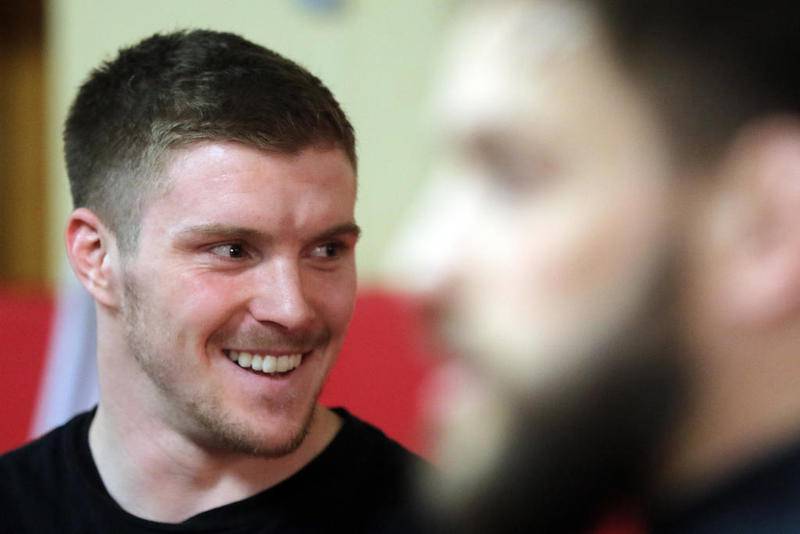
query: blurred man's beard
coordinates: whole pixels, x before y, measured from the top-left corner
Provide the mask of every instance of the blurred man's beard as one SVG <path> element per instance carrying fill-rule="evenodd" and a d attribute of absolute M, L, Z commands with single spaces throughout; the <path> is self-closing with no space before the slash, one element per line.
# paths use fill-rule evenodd
<path fill-rule="evenodd" d="M 316 394 L 294 431 L 287 437 L 274 441 L 267 439 L 255 429 L 243 422 L 237 421 L 228 413 L 224 401 L 216 391 L 205 390 L 201 396 L 192 391 L 187 391 L 178 384 L 178 380 L 186 371 L 181 368 L 183 360 L 176 355 L 168 358 L 160 352 L 154 340 L 174 338 L 178 333 L 164 331 L 164 324 L 160 322 L 150 298 L 132 275 L 126 273 L 123 281 L 125 296 L 122 313 L 125 326 L 126 341 L 138 365 L 168 402 L 163 411 L 164 419 L 176 430 L 185 434 L 200 445 L 209 449 L 271 458 L 284 456 L 294 451 L 301 445 L 308 433 L 316 413 Z M 283 406 L 277 401 L 274 408 L 280 410 Z"/>
<path fill-rule="evenodd" d="M 502 408 L 498 412 L 508 423 L 499 427 L 503 433 L 498 450 L 491 454 L 489 467 L 468 484 L 444 484 L 444 494 L 433 502 L 445 503 L 439 510 L 449 527 L 458 532 L 580 532 L 592 524 L 609 507 L 641 494 L 647 483 L 667 433 L 685 397 L 686 379 L 675 308 L 674 269 L 670 264 L 642 300 L 641 310 L 600 346 L 595 346 L 590 355 L 579 358 L 584 366 L 544 391 L 516 391 L 489 383 L 489 399 Z M 481 427 L 486 426 L 497 432 L 498 424 L 486 417 L 472 417 L 472 436 L 478 435 Z M 487 436 L 478 443 L 467 443 L 467 447 L 487 446 L 494 436 Z"/>

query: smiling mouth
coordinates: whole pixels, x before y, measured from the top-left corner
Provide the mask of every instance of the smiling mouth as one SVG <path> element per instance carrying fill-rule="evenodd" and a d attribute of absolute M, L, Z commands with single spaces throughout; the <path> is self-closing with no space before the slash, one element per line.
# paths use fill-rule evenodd
<path fill-rule="evenodd" d="M 227 350 L 223 350 L 229 359 L 243 368 L 269 375 L 273 375 L 289 373 L 298 367 L 302 362 L 304 354 L 300 353 L 278 356 L 267 354 L 252 353 L 243 351 Z"/>

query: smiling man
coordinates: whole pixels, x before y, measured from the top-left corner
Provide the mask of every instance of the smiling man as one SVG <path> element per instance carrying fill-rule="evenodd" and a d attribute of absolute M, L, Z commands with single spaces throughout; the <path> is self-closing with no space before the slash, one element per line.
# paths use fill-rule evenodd
<path fill-rule="evenodd" d="M 339 351 L 353 310 L 356 287 L 355 248 L 360 232 L 355 222 L 356 160 L 353 129 L 331 93 L 315 76 L 285 58 L 234 35 L 204 30 L 151 36 L 95 70 L 81 88 L 68 117 L 64 135 L 67 164 L 75 207 L 66 229 L 67 254 L 74 271 L 96 302 L 101 400 L 96 409 L 0 460 L 0 495 L 4 526 L 15 532 L 374 532 L 406 530 L 407 476 L 418 460 L 377 430 L 341 409 L 329 410 L 316 400 Z"/>

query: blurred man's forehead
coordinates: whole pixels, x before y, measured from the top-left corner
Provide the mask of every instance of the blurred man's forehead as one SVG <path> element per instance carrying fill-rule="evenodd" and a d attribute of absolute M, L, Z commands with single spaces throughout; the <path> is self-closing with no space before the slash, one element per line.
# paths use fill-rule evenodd
<path fill-rule="evenodd" d="M 539 94 L 553 71 L 552 66 L 571 57 L 577 51 L 591 43 L 594 35 L 593 15 L 584 4 L 570 1 L 562 2 L 553 0 L 535 1 L 511 1 L 479 2 L 466 11 L 458 24 L 447 59 L 445 72 L 442 78 L 445 82 L 439 93 L 438 108 L 449 128 L 463 129 L 477 122 L 489 123 L 512 119 L 519 114 L 521 105 L 534 104 L 541 99 Z"/>
<path fill-rule="evenodd" d="M 630 143 L 646 144 L 646 158 L 661 159 L 664 139 L 662 127 L 650 101 L 616 60 L 596 12 L 582 2 L 548 0 L 524 2 L 511 0 L 481 4 L 464 18 L 457 34 L 439 108 L 443 115 L 443 133 L 449 147 L 470 158 L 481 157 L 481 147 L 502 146 L 505 154 L 539 155 L 538 160 L 560 160 L 569 164 L 571 177 L 603 178 L 616 173 L 620 165 L 631 158 Z"/>

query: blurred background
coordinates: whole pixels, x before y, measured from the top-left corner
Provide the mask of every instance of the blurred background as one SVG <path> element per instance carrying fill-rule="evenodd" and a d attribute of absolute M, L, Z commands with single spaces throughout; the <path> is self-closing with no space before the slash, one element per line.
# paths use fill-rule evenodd
<path fill-rule="evenodd" d="M 364 231 L 358 254 L 360 296 L 349 341 L 325 398 L 331 404 L 347 404 L 367 419 L 382 425 L 387 432 L 418 451 L 422 447 L 415 414 L 422 378 L 431 366 L 421 350 L 418 313 L 397 291 L 386 268 L 393 244 L 431 170 L 433 137 L 429 101 L 447 21 L 456 0 L 225 0 L 138 0 L 5 0 L 0 8 L 0 284 L 0 451 L 9 449 L 64 419 L 72 410 L 92 404 L 94 395 L 91 383 L 93 346 L 91 310 L 73 280 L 64 258 L 62 231 L 71 206 L 61 150 L 61 127 L 71 99 L 88 72 L 119 49 L 155 32 L 196 26 L 235 32 L 293 59 L 320 77 L 337 97 L 356 128 L 360 161 L 357 218 Z M 56 352 L 68 354 L 54 360 Z"/>

